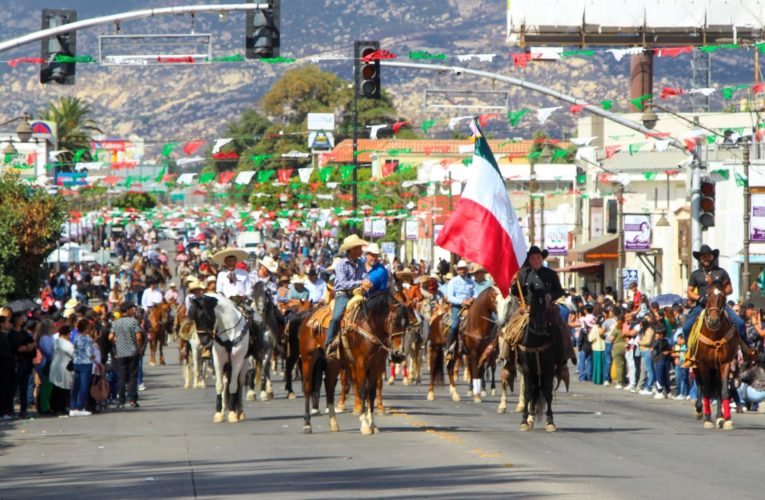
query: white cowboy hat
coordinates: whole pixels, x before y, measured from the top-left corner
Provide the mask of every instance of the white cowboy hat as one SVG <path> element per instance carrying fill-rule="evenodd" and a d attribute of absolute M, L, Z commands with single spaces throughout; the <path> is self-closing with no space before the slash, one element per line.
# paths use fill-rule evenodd
<path fill-rule="evenodd" d="M 71 298 L 64 304 L 65 309 L 71 309 L 73 310 L 79 303 L 77 299 L 75 298 Z"/>
<path fill-rule="evenodd" d="M 293 275 L 290 280 L 290 284 L 305 284 L 306 279 L 305 276 L 299 275 Z"/>
<path fill-rule="evenodd" d="M 367 246 L 369 243 L 362 239 L 356 234 L 352 234 L 345 238 L 343 242 L 338 251 L 340 253 L 345 252 L 350 249 L 361 246 Z"/>
<path fill-rule="evenodd" d="M 233 256 L 239 261 L 243 261 L 247 259 L 249 255 L 246 251 L 236 248 L 228 248 L 214 254 L 212 257 L 213 262 L 219 265 L 223 265 L 226 258 Z"/>
<path fill-rule="evenodd" d="M 460 260 L 455 267 L 455 269 L 464 268 L 469 268 L 469 267 L 468 263 L 464 260 Z"/>
<path fill-rule="evenodd" d="M 382 253 L 379 247 L 376 243 L 371 243 L 367 245 L 365 252 L 367 253 L 371 253 L 378 256 Z"/>
<path fill-rule="evenodd" d="M 275 274 L 278 270 L 278 264 L 273 258 L 269 256 L 265 256 L 263 259 L 259 260 L 258 264 L 266 268 L 270 272 Z"/>
<path fill-rule="evenodd" d="M 342 259 L 338 257 L 335 257 L 332 262 L 331 265 L 326 268 L 326 271 L 330 272 L 335 270 L 337 266 L 341 261 Z"/>
<path fill-rule="evenodd" d="M 204 290 L 205 289 L 205 285 L 197 280 L 195 278 L 194 280 L 188 282 L 188 291 L 190 292 L 196 289 L 200 289 Z"/>
<path fill-rule="evenodd" d="M 212 276 L 208 276 L 205 281 L 207 283 L 214 283 L 218 280 L 217 279 L 216 277 L 211 275 Z"/>
<path fill-rule="evenodd" d="M 485 268 L 482 265 L 475 263 L 471 272 L 474 274 L 479 272 L 483 272 L 485 273 L 487 272 Z"/>

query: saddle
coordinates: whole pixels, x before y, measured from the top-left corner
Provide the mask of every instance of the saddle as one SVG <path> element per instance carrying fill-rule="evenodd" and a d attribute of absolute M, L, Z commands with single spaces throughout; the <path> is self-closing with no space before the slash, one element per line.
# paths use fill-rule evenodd
<path fill-rule="evenodd" d="M 448 330 L 452 325 L 452 316 L 448 312 L 444 314 L 442 321 L 444 328 Z M 464 322 L 467 316 L 468 308 L 463 306 L 460 311 L 459 319 L 460 321 L 460 326 L 464 325 Z"/>
<path fill-rule="evenodd" d="M 331 320 L 334 303 L 329 305 L 323 306 L 316 311 L 309 319 L 306 324 L 315 336 L 327 330 Z"/>

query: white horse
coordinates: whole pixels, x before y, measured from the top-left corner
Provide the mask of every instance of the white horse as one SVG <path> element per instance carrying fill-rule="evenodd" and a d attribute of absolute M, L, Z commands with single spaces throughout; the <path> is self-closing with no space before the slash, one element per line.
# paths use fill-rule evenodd
<path fill-rule="evenodd" d="M 213 358 L 216 380 L 216 412 L 213 420 L 216 424 L 224 420 L 224 407 L 228 409 L 228 422 L 233 423 L 244 420 L 246 416 L 243 409 L 246 369 L 245 359 L 249 342 L 249 333 L 246 319 L 237 309 L 234 303 L 223 295 L 208 291 L 204 296 L 192 298 L 189 314 L 195 324 L 199 335 L 211 334 L 213 338 Z M 228 398 L 224 402 L 224 394 Z"/>

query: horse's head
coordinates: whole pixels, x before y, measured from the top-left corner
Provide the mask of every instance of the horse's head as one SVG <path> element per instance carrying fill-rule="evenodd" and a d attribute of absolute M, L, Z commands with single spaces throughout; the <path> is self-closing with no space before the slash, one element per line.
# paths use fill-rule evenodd
<path fill-rule="evenodd" d="M 253 306 L 260 315 L 264 316 L 265 309 L 267 305 L 271 299 L 270 294 L 267 288 L 265 283 L 261 281 L 257 281 L 253 287 Z"/>
<path fill-rule="evenodd" d="M 724 310 L 726 301 L 726 296 L 724 292 L 724 286 L 719 280 L 711 281 L 708 277 L 709 285 L 707 291 L 705 311 L 706 323 L 709 328 L 714 330 L 719 328 L 722 317 L 722 311 Z"/>
<path fill-rule="evenodd" d="M 194 322 L 197 328 L 197 332 L 200 336 L 205 334 L 210 335 L 214 330 L 216 322 L 216 318 L 215 309 L 218 303 L 218 299 L 214 296 L 205 294 L 200 296 L 194 296 L 191 300 L 188 315 Z"/>
<path fill-rule="evenodd" d="M 510 294 L 506 297 L 502 297 L 498 289 L 496 289 L 497 295 L 495 301 L 496 305 L 497 325 L 501 327 L 506 324 L 512 314 L 517 310 L 518 306 L 517 300 Z"/>
<path fill-rule="evenodd" d="M 542 289 L 537 289 L 529 293 L 527 298 L 530 311 L 529 316 L 529 329 L 538 334 L 545 335 L 548 333 L 548 323 L 550 319 L 550 313 L 549 311 L 552 300 L 550 294 Z"/>

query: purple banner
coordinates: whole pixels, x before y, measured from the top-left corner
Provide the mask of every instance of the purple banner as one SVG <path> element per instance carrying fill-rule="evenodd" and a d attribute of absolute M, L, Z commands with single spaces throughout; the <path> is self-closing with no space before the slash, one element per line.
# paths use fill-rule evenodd
<path fill-rule="evenodd" d="M 635 215 L 631 214 L 623 214 L 624 240 L 624 251 L 648 251 L 651 247 L 651 216 L 648 214 Z"/>

